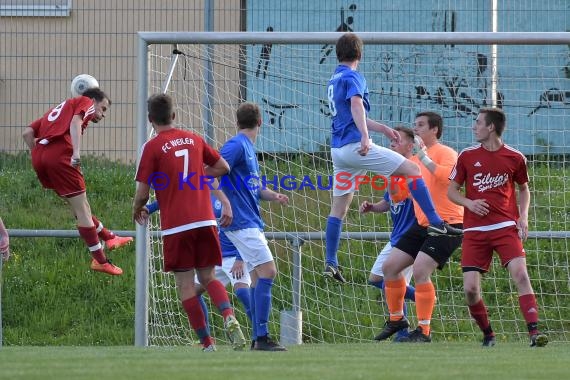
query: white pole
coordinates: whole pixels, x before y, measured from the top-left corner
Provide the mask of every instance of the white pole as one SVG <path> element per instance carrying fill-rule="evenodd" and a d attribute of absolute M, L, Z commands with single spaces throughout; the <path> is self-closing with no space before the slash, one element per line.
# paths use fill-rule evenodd
<path fill-rule="evenodd" d="M 491 103 L 492 107 L 497 107 L 497 99 L 498 77 L 498 68 L 497 64 L 498 56 L 498 46 L 494 43 L 491 47 Z M 498 33 L 498 0 L 491 0 L 491 28 L 493 33 Z"/>
<path fill-rule="evenodd" d="M 204 116 L 203 123 L 205 141 L 210 145 L 213 145 L 215 141 L 215 137 L 213 123 L 213 117 L 212 108 L 213 110 L 215 100 L 213 95 L 214 91 L 213 59 L 214 51 L 214 45 L 210 44 L 205 46 L 206 75 L 205 92 L 204 98 L 202 100 Z M 214 0 L 206 0 L 205 7 L 205 30 L 208 32 L 214 32 Z"/>
<path fill-rule="evenodd" d="M 401 45 L 412 44 L 473 45 L 482 44 L 535 45 L 553 45 L 568 44 L 570 40 L 570 32 L 435 32 L 357 32 L 365 44 L 397 44 Z M 334 44 L 343 33 L 339 32 L 208 32 L 151 32 L 139 31 L 138 36 L 149 44 L 254 44 Z"/>
<path fill-rule="evenodd" d="M 147 247 L 148 235 L 146 226 L 136 225 L 136 269 L 135 292 L 135 346 L 148 346 L 148 306 L 149 302 L 148 291 L 149 276 L 148 272 L 149 264 L 149 259 L 147 253 Z M 147 140 L 148 133 L 147 128 L 147 108 L 148 86 L 148 44 L 141 38 L 139 38 L 138 47 L 138 79 L 139 83 L 138 94 L 138 104 L 137 117 L 138 121 L 137 138 L 137 146 L 138 150 L 137 165 L 140 158 L 140 153 L 143 145 Z"/>

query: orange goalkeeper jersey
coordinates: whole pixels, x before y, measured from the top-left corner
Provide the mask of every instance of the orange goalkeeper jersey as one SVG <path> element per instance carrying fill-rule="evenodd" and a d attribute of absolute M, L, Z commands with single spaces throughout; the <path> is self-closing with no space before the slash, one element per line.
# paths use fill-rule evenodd
<path fill-rule="evenodd" d="M 448 186 L 450 182 L 449 176 L 457 160 L 458 155 L 456 151 L 449 147 L 440 143 L 438 143 L 427 149 L 427 154 L 436 166 L 435 173 L 431 173 L 419 160 L 416 155 L 410 159 L 420 167 L 422 176 L 425 182 L 435 206 L 435 208 L 440 217 L 450 224 L 463 223 L 463 207 L 455 204 L 448 199 L 447 194 Z M 414 211 L 419 224 L 422 226 L 429 226 L 428 220 L 416 201 L 414 201 Z M 409 189 L 401 190 L 396 194 L 391 194 L 391 197 L 396 203 L 410 196 Z"/>

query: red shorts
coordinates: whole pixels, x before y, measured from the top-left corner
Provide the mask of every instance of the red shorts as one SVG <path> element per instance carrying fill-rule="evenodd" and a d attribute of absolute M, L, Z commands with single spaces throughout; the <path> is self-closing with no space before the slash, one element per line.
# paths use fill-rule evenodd
<path fill-rule="evenodd" d="M 526 256 L 516 225 L 491 231 L 468 231 L 464 233 L 462 248 L 461 266 L 464 272 L 472 270 L 483 272 L 487 272 L 491 264 L 494 250 L 496 251 L 501 261 L 501 265 L 504 267 L 512 260 L 519 257 L 524 257 Z"/>
<path fill-rule="evenodd" d="M 184 231 L 163 237 L 163 246 L 164 268 L 164 272 L 177 271 L 186 271 L 191 269 L 212 267 L 217 265 L 221 266 L 222 262 L 221 250 L 216 226 L 206 226 Z"/>
<path fill-rule="evenodd" d="M 45 188 L 54 190 L 60 197 L 72 197 L 85 192 L 86 190 L 85 182 L 81 171 L 70 164 L 72 153 L 72 148 L 66 143 L 62 141 L 60 142 L 51 142 L 46 145 L 38 144 L 32 151 L 32 164 L 34 169 L 41 184 Z"/>

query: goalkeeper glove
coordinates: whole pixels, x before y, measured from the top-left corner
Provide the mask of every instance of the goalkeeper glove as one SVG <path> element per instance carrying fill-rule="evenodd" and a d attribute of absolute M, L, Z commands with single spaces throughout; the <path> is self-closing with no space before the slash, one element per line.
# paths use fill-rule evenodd
<path fill-rule="evenodd" d="M 422 163 L 427 167 L 429 164 L 433 162 L 427 154 L 427 150 L 423 142 L 419 136 L 415 136 L 414 141 L 413 154 L 417 156 Z"/>

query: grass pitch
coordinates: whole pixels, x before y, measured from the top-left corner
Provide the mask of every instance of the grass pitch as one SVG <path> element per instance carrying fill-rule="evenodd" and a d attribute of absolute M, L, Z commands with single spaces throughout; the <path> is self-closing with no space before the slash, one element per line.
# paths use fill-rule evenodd
<path fill-rule="evenodd" d="M 161 347 L 141 348 L 120 346 L 112 347 L 22 347 L 11 346 L 0 349 L 0 379 L 42 379 L 135 379 L 139 380 L 178 379 L 239 379 L 264 380 L 293 379 L 297 380 L 372 379 L 390 378 L 411 379 L 555 379 L 568 377 L 568 358 L 570 354 L 570 344 L 552 344 L 544 348 L 531 348 L 521 343 L 503 343 L 487 350 L 474 343 L 393 344 L 389 343 L 371 343 L 366 344 L 315 344 L 290 347 L 288 352 L 234 352 L 227 346 L 219 346 L 216 353 L 203 353 L 199 347 Z"/>

